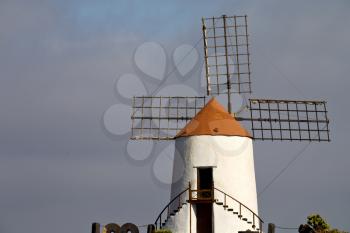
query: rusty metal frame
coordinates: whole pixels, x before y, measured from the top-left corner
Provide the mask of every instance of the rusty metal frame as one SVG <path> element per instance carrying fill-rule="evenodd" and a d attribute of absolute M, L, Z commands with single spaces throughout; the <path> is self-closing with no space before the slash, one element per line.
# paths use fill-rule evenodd
<path fill-rule="evenodd" d="M 237 118 L 237 120 L 244 120 L 251 121 L 251 128 L 254 140 L 273 140 L 306 141 L 330 141 L 329 132 L 329 120 L 327 114 L 326 101 L 285 100 L 259 99 L 250 99 L 249 102 L 250 118 Z"/>
<path fill-rule="evenodd" d="M 204 46 L 205 68 L 206 72 L 207 90 L 207 95 L 228 94 L 228 99 L 230 94 L 231 93 L 251 93 L 251 81 L 250 77 L 251 73 L 250 64 L 250 56 L 248 39 L 247 16 L 228 16 L 224 15 L 220 17 L 202 18 L 202 27 Z"/>
<path fill-rule="evenodd" d="M 166 140 L 172 140 L 177 133 L 202 109 L 206 103 L 206 96 L 198 97 L 187 97 L 157 96 L 153 97 L 149 96 L 143 96 L 141 97 L 134 97 L 132 103 L 132 116 L 131 139 Z"/>

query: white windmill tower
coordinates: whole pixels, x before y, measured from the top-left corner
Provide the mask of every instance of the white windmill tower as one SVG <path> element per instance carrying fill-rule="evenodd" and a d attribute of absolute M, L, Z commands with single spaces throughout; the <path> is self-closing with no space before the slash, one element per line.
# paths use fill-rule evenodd
<path fill-rule="evenodd" d="M 325 101 L 315 101 L 250 99 L 247 107 L 248 117 L 231 115 L 231 93 L 251 93 L 250 68 L 248 45 L 247 16 L 235 16 L 229 17 L 224 15 L 221 17 L 203 19 L 203 32 L 207 87 L 207 95 L 227 94 L 228 105 L 227 110 L 212 97 L 207 103 L 205 97 L 134 97 L 133 101 L 132 124 L 132 139 L 145 140 L 175 140 L 176 153 L 174 157 L 173 176 L 173 183 L 171 187 L 171 199 L 158 216 L 154 224 L 158 228 L 169 228 L 174 233 L 217 233 L 236 232 L 248 230 L 262 232 L 262 220 L 258 214 L 258 209 L 252 140 L 329 141 L 328 121 Z M 237 121 L 251 121 L 251 134 Z"/>

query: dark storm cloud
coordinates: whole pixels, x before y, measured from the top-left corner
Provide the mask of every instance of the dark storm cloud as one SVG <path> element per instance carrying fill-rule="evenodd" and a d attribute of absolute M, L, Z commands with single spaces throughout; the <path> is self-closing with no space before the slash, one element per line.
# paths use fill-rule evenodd
<path fill-rule="evenodd" d="M 151 222 L 168 199 L 168 190 L 152 181 L 151 162 L 144 165 L 130 163 L 126 158 L 124 144 L 127 139 L 114 140 L 108 137 L 101 126 L 102 115 L 109 106 L 119 101 L 114 92 L 115 79 L 123 73 L 136 73 L 132 57 L 136 47 L 145 41 L 156 41 L 161 43 L 169 53 L 177 46 L 183 43 L 194 43 L 201 37 L 200 20 L 201 16 L 215 16 L 223 14 L 248 14 L 253 64 L 253 88 L 255 97 L 311 99 L 328 99 L 332 142 L 327 144 L 312 144 L 296 162 L 259 197 L 260 212 L 266 221 L 273 221 L 280 225 L 296 226 L 302 222 L 308 214 L 315 211 L 325 216 L 333 226 L 350 230 L 347 213 L 350 207 L 349 164 L 347 149 L 349 131 L 347 102 L 350 83 L 348 61 L 350 34 L 348 27 L 350 5 L 348 1 L 218 1 L 214 2 L 192 1 L 72 1 L 6 0 L 0 2 L 0 179 L 0 232 L 15 233 L 25 230 L 29 232 L 46 232 L 49 227 L 51 232 L 88 232 L 92 221 L 123 223 L 129 221 L 142 224 Z M 257 142 L 255 146 L 256 170 L 259 191 L 303 148 L 306 144 Z"/>

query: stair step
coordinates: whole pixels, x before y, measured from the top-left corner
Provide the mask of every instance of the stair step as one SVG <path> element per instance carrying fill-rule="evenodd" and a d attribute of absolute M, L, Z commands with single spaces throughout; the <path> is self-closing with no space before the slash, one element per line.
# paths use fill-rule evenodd
<path fill-rule="evenodd" d="M 247 221 L 247 218 L 242 218 L 243 221 Z"/>
<path fill-rule="evenodd" d="M 175 213 L 171 213 L 170 216 L 175 216 Z"/>
<path fill-rule="evenodd" d="M 223 205 L 223 202 L 216 202 L 217 205 Z"/>
<path fill-rule="evenodd" d="M 246 222 L 249 224 L 252 224 L 252 222 L 250 221 Z"/>
<path fill-rule="evenodd" d="M 239 218 L 243 217 L 241 216 L 243 215 L 238 215 Z"/>
<path fill-rule="evenodd" d="M 254 225 L 252 225 L 252 227 L 254 230 L 256 226 Z"/>
<path fill-rule="evenodd" d="M 238 214 L 238 212 L 233 212 L 233 214 Z"/>
<path fill-rule="evenodd" d="M 228 208 L 227 211 L 233 211 L 233 209 L 232 208 Z"/>

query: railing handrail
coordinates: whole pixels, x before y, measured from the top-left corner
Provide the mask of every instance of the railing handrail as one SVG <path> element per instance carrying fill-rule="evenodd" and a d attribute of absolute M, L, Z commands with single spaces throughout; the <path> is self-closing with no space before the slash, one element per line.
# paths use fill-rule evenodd
<path fill-rule="evenodd" d="M 209 189 L 191 189 L 189 184 L 189 187 L 184 190 L 175 196 L 162 210 L 156 219 L 154 225 L 155 223 L 155 225 L 157 229 L 157 224 L 159 220 L 159 225 L 161 229 L 162 227 L 162 216 L 164 212 L 164 211 L 168 209 L 168 213 L 169 211 L 170 205 L 176 200 L 182 196 L 186 191 L 189 191 L 189 197 L 191 200 L 192 192 L 197 192 L 197 193 L 201 192 L 210 191 L 214 192 L 214 190 L 216 190 L 221 193 L 230 198 L 241 206 L 242 206 L 253 214 L 253 220 L 255 216 L 259 221 L 261 225 L 263 223 L 265 222 L 252 210 L 244 204 L 239 201 L 235 198 L 221 190 L 213 186 L 213 188 Z M 213 197 L 210 199 L 214 200 L 214 195 L 215 197 L 214 193 L 212 193 Z M 226 196 L 225 198 L 225 203 L 226 201 Z M 179 201 L 181 202 L 180 198 Z M 260 231 L 262 230 L 261 228 Z"/>
<path fill-rule="evenodd" d="M 214 188 L 214 189 L 220 192 L 229 197 L 238 203 L 242 206 L 244 207 L 248 210 L 255 216 L 263 223 L 265 222 L 252 210 L 244 204 L 239 201 L 230 195 L 219 189 L 215 187 Z"/>
<path fill-rule="evenodd" d="M 213 189 L 211 188 L 209 189 L 191 189 L 191 192 L 205 192 L 210 191 Z"/>
<path fill-rule="evenodd" d="M 214 189 L 212 188 L 208 189 L 190 189 L 189 194 L 190 192 L 190 197 L 189 195 L 190 201 L 213 201 L 214 199 L 214 192 L 213 194 Z M 210 192 L 210 196 L 209 197 L 205 197 L 201 196 L 203 193 L 207 193 Z"/>
<path fill-rule="evenodd" d="M 178 198 L 184 193 L 188 190 L 190 189 L 188 188 L 187 188 L 181 192 L 172 199 L 163 209 L 158 216 L 155 222 L 156 227 L 157 225 L 158 220 L 161 220 L 161 217 L 164 211 Z M 161 224 L 162 224 L 160 221 L 160 227 L 161 229 Z"/>

